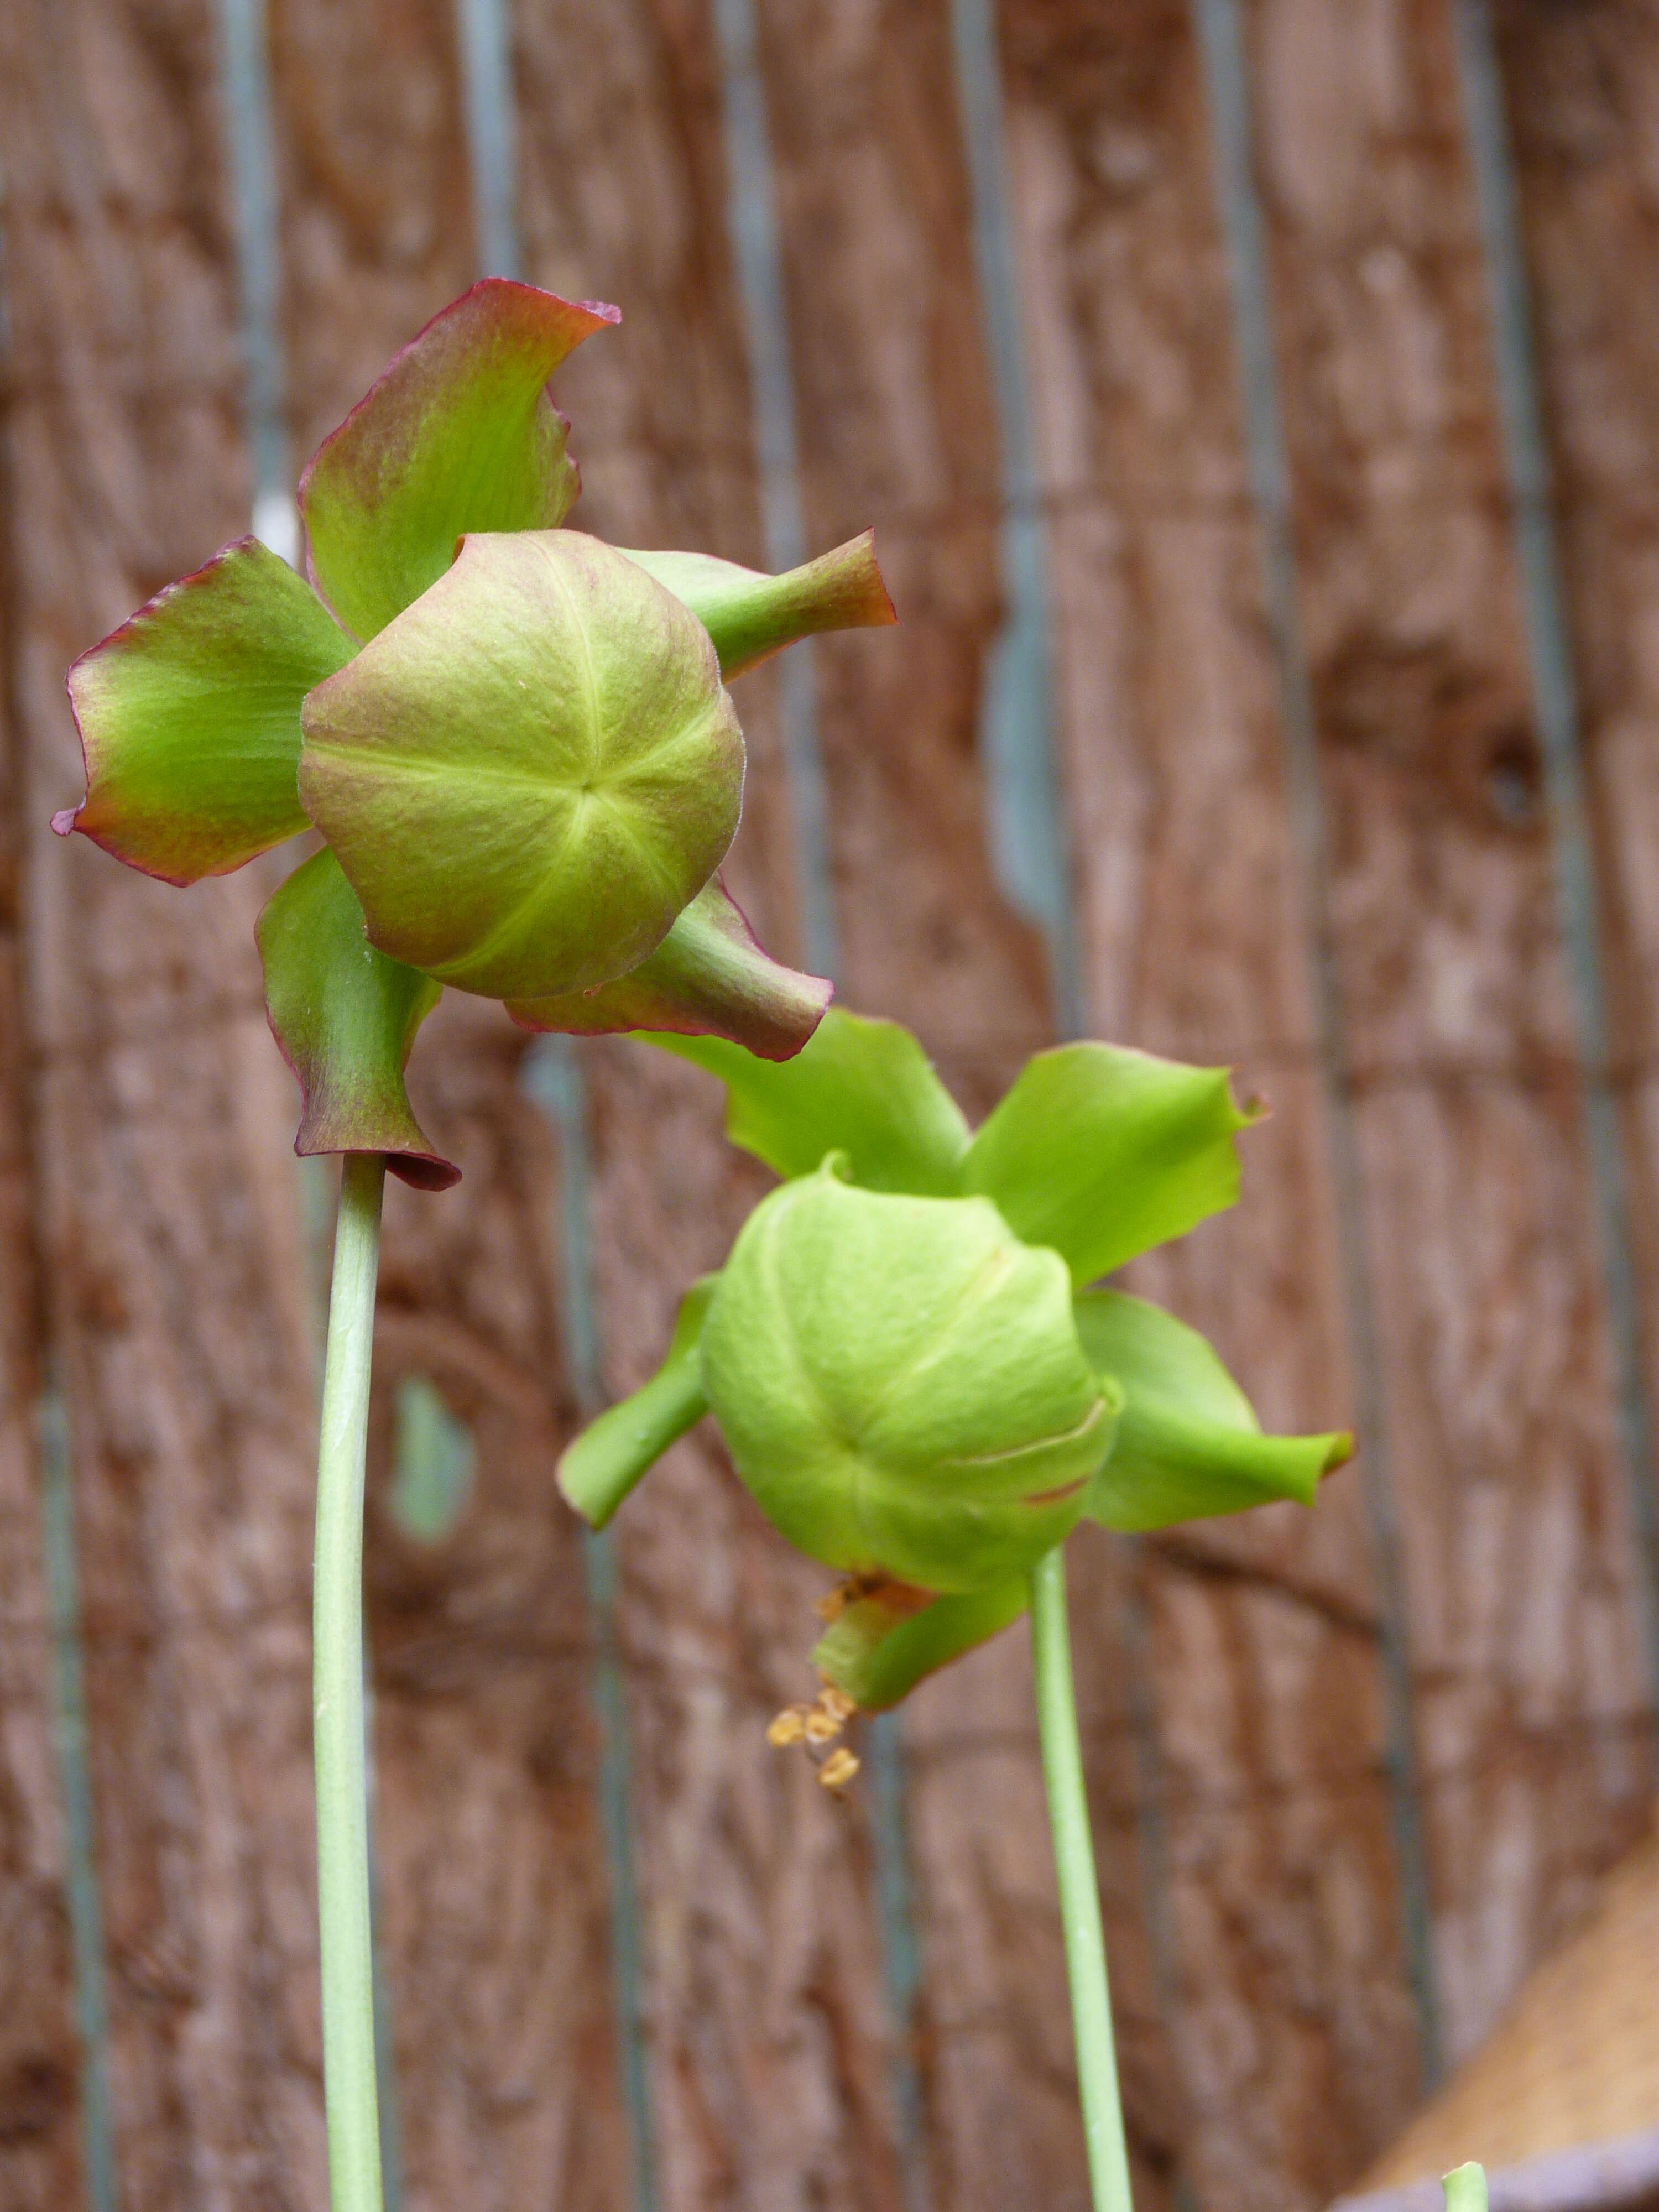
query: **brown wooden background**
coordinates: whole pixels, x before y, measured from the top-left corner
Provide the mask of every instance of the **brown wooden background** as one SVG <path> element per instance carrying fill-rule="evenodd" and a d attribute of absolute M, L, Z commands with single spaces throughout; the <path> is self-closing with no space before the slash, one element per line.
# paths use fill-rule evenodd
<path fill-rule="evenodd" d="M 1613 1208 L 1636 1265 L 1650 1375 L 1659 1374 L 1659 7 L 1654 0 L 1504 0 L 1494 19 L 1553 494 L 1518 483 L 1502 436 L 1503 239 L 1481 226 L 1467 0 L 1002 0 L 996 15 L 1056 719 L 1090 1024 L 1139 1044 L 1235 1062 L 1275 1110 L 1235 1212 L 1135 1273 L 1216 1338 L 1271 1423 L 1334 1424 L 1358 1407 L 1371 1449 L 1311 1517 L 1288 1508 L 1131 1549 L 1077 1545 L 1078 1647 L 1142 2212 L 1298 2212 L 1320 2207 L 1482 2037 L 1522 1977 L 1650 1816 L 1655 1692 L 1589 1127 L 1610 1100 L 1627 1197 Z M 289 1078 L 269 1045 L 250 925 L 270 879 L 258 868 L 187 896 L 46 834 L 79 789 L 66 662 L 146 594 L 247 527 L 246 230 L 239 231 L 222 18 L 206 0 L 10 0 L 0 11 L 3 310 L 3 898 L 0 899 L 0 2204 L 18 2212 L 296 2212 L 324 2204 L 308 1779 L 307 1553 L 317 1316 Z M 569 1167 L 516 1063 L 524 1040 L 453 995 L 416 1056 L 417 1105 L 465 1170 L 441 1199 L 394 1193 L 381 1297 L 369 1565 L 380 1888 L 404 2201 L 415 2212 L 1073 2212 L 1085 2203 L 1023 1632 L 916 1698 L 905 1719 L 903 1800 L 921 1979 L 913 2023 L 894 2027 L 870 1791 L 831 1802 L 763 1723 L 800 1691 L 816 1582 L 764 1528 L 700 1436 L 678 1449 L 620 1524 L 615 1625 L 629 1749 L 652 2164 L 630 2160 L 595 1650 L 581 1553 L 551 1468 L 574 1413 L 566 1259 L 557 1233 Z M 873 521 L 903 623 L 817 651 L 844 994 L 914 1024 L 971 1109 L 1053 1030 L 1042 945 L 997 894 L 976 747 L 981 684 L 1002 609 L 998 534 L 1009 434 L 985 339 L 948 0 L 757 0 L 801 490 L 815 548 Z M 710 0 L 518 0 L 510 25 L 522 274 L 569 295 L 613 299 L 626 318 L 558 382 L 586 473 L 580 520 L 620 541 L 763 556 L 750 355 L 726 221 L 728 148 Z M 472 279 L 483 255 L 453 0 L 270 0 L 264 50 L 291 473 L 403 339 Z M 585 1054 L 592 1231 L 607 1387 L 652 1365 L 692 1274 L 721 1254 L 762 1179 L 724 1150 L 712 1085 L 640 1047 Z M 1606 1056 L 1576 994 L 1553 875 L 1571 821 L 1539 742 L 1549 573 L 1564 591 L 1601 915 Z M 429 1378 L 478 1452 L 471 1504 L 443 1544 L 422 1547 L 386 1510 L 392 1393 L 401 1376 Z M 799 945 L 772 671 L 744 680 L 752 789 L 737 887 L 769 943 Z M 1225 33 L 1237 30 L 1253 116 L 1261 260 L 1225 152 Z M 1287 506 L 1262 473 L 1264 343 L 1287 462 Z M 67 1607 L 61 1541 L 65 1408 L 78 1615 Z"/>

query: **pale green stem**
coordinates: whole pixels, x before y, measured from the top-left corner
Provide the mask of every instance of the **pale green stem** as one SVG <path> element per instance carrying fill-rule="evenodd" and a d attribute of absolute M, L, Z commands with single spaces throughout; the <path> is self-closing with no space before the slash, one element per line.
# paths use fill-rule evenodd
<path fill-rule="evenodd" d="M 1042 1756 L 1054 1852 L 1076 2048 L 1078 2073 L 1094 2212 L 1133 2212 L 1112 2028 L 1103 1935 L 1074 1700 L 1062 1549 L 1058 1547 L 1041 1561 L 1031 1575 L 1031 1635 Z"/>
<path fill-rule="evenodd" d="M 325 2097 L 332 2212 L 382 2212 L 371 1928 L 363 1676 L 362 1522 L 367 1425 L 385 1159 L 379 1154 L 344 1156 L 337 1227 L 319 1439 L 313 1603 L 313 1709 Z"/>
<path fill-rule="evenodd" d="M 1460 2166 L 1443 2177 L 1445 2212 L 1487 2212 L 1488 2198 L 1486 2179 L 1482 2166 L 1471 2162 Z"/>

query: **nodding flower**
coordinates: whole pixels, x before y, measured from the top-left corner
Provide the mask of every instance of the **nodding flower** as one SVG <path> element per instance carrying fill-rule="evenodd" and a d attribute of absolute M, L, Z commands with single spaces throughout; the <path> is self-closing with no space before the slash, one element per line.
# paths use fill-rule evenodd
<path fill-rule="evenodd" d="M 471 288 L 407 345 L 311 461 L 299 486 L 308 575 L 246 537 L 158 594 L 75 664 L 68 682 L 86 759 L 86 798 L 53 818 L 133 866 L 179 885 L 229 871 L 307 828 L 325 841 L 272 897 L 257 925 L 271 1026 L 305 1096 L 297 1151 L 380 1152 L 406 1181 L 439 1188 L 457 1179 L 415 1122 L 402 1075 L 416 1030 L 446 986 L 501 1000 L 525 1027 L 582 1033 L 642 1028 L 721 1037 L 774 1060 L 798 1052 L 822 1016 L 831 987 L 770 960 L 718 876 L 741 812 L 745 748 L 726 681 L 809 632 L 893 621 L 868 532 L 786 576 L 767 576 L 702 553 L 621 550 L 563 526 L 580 483 L 547 380 L 578 343 L 619 319 L 616 309 L 493 278 Z"/>
<path fill-rule="evenodd" d="M 1172 1316 L 1099 1279 L 1233 1201 L 1238 1191 L 1236 1136 L 1261 1114 L 1234 1104 L 1226 1075 L 1094 1042 L 1038 1054 L 977 1132 L 969 1127 L 908 1032 L 832 1007 L 799 1057 L 772 1066 L 720 1039 L 651 1039 L 718 1074 L 728 1087 L 728 1134 L 785 1178 L 743 1226 L 724 1268 L 690 1288 L 659 1373 L 574 1441 L 560 1463 L 564 1495 L 601 1526 L 662 1452 L 707 1412 L 714 1417 L 738 1477 L 781 1534 L 840 1577 L 819 1608 L 826 1626 L 812 1655 L 824 1687 L 817 1707 L 788 1707 L 772 1727 L 775 1743 L 829 1741 L 854 1705 L 878 1710 L 1024 1611 L 1032 1569 L 1083 1521 L 1139 1531 L 1288 1497 L 1310 1504 L 1321 1478 L 1352 1452 L 1346 1434 L 1265 1437 L 1246 1399 L 1206 1340 Z"/>

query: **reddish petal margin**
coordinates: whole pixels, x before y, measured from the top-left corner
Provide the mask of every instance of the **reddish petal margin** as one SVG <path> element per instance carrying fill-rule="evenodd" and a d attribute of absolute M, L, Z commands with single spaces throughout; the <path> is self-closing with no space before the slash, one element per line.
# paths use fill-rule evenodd
<path fill-rule="evenodd" d="M 295 1149 L 301 1157 L 334 1152 L 382 1152 L 392 1172 L 418 1188 L 441 1191 L 460 1180 L 460 1170 L 434 1151 L 414 1117 L 402 1076 L 415 1036 L 442 992 L 436 981 L 377 952 L 364 938 L 362 909 L 331 852 L 325 849 L 301 866 L 266 904 L 255 927 L 264 969 L 268 1018 L 276 1041 L 301 1085 L 304 1107 Z"/>
<path fill-rule="evenodd" d="M 696 552 L 623 550 L 690 607 L 714 638 L 723 680 L 730 681 L 797 640 L 812 635 L 857 628 L 890 626 L 898 619 L 876 560 L 873 529 L 796 568 L 775 576 Z"/>
<path fill-rule="evenodd" d="M 556 528 L 575 501 L 580 479 L 565 449 L 568 425 L 544 388 L 553 370 L 592 331 L 620 319 L 619 310 L 599 302 L 570 302 L 530 285 L 493 277 L 481 281 L 441 313 L 404 348 L 308 463 L 299 488 L 312 578 L 348 627 L 364 641 L 374 635 L 445 572 L 464 533 Z"/>
<path fill-rule="evenodd" d="M 833 995 L 833 984 L 783 966 L 764 952 L 717 874 L 678 917 L 661 946 L 630 973 L 592 990 L 537 1000 L 507 1001 L 513 1020 L 531 1030 L 586 1036 L 641 1031 L 726 1037 L 763 1060 L 791 1060 L 809 1042 Z"/>
<path fill-rule="evenodd" d="M 307 825 L 297 793 L 301 702 L 307 692 L 350 659 L 354 647 L 308 584 L 251 536 L 223 548 L 199 570 L 166 587 L 72 665 L 67 684 L 82 748 L 88 791 L 82 803 L 52 817 L 58 835 L 79 830 L 125 864 L 179 886 L 231 870 Z"/>

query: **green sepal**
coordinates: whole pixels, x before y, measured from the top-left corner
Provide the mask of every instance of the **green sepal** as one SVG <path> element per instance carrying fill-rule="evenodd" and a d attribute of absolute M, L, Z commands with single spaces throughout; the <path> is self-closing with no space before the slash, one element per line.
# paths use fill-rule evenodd
<path fill-rule="evenodd" d="M 1099 1291 L 1080 1293 L 1074 1301 L 1075 1324 L 1085 1354 L 1097 1373 L 1114 1378 L 1125 1397 L 1112 1452 L 1091 1484 L 1085 1510 L 1090 1517 L 1115 1530 L 1138 1532 L 1241 1510 L 1281 1498 L 1312 1504 L 1321 1478 L 1352 1455 L 1352 1437 L 1345 1432 L 1293 1437 L 1264 1437 L 1247 1398 L 1203 1336 L 1155 1305 L 1121 1292 Z"/>
<path fill-rule="evenodd" d="M 371 941 L 390 956 L 467 992 L 518 1000 L 590 988 L 628 972 L 653 951 L 721 860 L 738 824 L 744 775 L 743 740 L 707 634 L 678 601 L 627 559 L 590 537 L 564 530 L 469 536 L 447 573 L 304 703 L 300 796 L 362 901 Z"/>
<path fill-rule="evenodd" d="M 1484 2168 L 1479 2163 L 1468 2162 L 1442 2176 L 1445 2212 L 1488 2212 L 1488 2187 Z"/>
<path fill-rule="evenodd" d="M 877 1576 L 944 1593 L 975 1589 L 1024 1572 L 1076 1524 L 1091 1480 L 1109 1449 L 1121 1394 L 1092 1371 L 1077 1336 L 1066 1271 L 1055 1254 L 1018 1244 L 990 1204 L 870 1192 L 841 1180 L 833 1155 L 819 1175 L 787 1182 L 757 1207 L 738 1237 L 712 1303 L 702 1344 L 703 1386 L 740 1477 L 769 1520 L 798 1548 L 844 1573 Z"/>
<path fill-rule="evenodd" d="M 311 460 L 298 488 L 312 578 L 347 627 L 366 641 L 414 601 L 448 568 L 459 538 L 468 533 L 550 529 L 560 524 L 578 495 L 579 476 L 565 449 L 568 426 L 544 389 L 551 373 L 588 334 L 620 319 L 617 309 L 599 303 L 567 301 L 529 285 L 494 278 L 483 280 L 438 314 L 406 345 Z"/>
<path fill-rule="evenodd" d="M 1180 1236 L 1237 1199 L 1240 1170 L 1233 1137 L 1262 1110 L 1235 1106 L 1226 1070 L 1195 1068 L 1130 1049 L 1087 1042 L 1036 1054 L 973 1139 L 962 1166 L 961 1188 L 991 1198 L 1022 1240 L 1060 1251 L 1078 1285 L 1088 1284 L 1153 1246 Z"/>
<path fill-rule="evenodd" d="M 507 1001 L 512 1019 L 531 1030 L 582 1035 L 652 1031 L 723 1036 L 767 1060 L 783 1060 L 799 1052 L 815 1030 L 832 995 L 833 985 L 775 963 L 760 945 L 717 875 L 681 913 L 660 945 L 632 972 L 589 991 L 544 999 Z"/>
<path fill-rule="evenodd" d="M 793 571 L 773 576 L 701 553 L 621 549 L 686 605 L 708 630 L 716 647 L 723 681 L 730 681 L 790 643 L 810 635 L 849 629 L 891 625 L 897 618 L 875 558 L 873 531 L 867 532 Z"/>
<path fill-rule="evenodd" d="M 831 1150 L 847 1155 L 851 1179 L 866 1189 L 937 1196 L 954 1194 L 969 1139 L 968 1124 L 913 1036 L 897 1024 L 859 1016 L 832 1005 L 803 1051 L 783 1065 L 774 1065 L 720 1039 L 653 1036 L 648 1041 L 707 1068 L 727 1086 L 726 1137 L 787 1179 L 814 1172 Z"/>
<path fill-rule="evenodd" d="M 558 1462 L 556 1478 L 565 1500 L 595 1528 L 603 1528 L 650 1467 L 708 1411 L 702 1382 L 699 1346 L 705 1319 L 719 1277 L 708 1274 L 695 1283 L 681 1301 L 669 1349 L 657 1372 L 635 1393 L 604 1412 L 566 1448 Z"/>
<path fill-rule="evenodd" d="M 223 548 L 202 568 L 167 587 L 72 665 L 67 684 L 83 752 L 88 790 L 80 806 L 54 815 L 52 826 L 62 836 L 78 830 L 119 860 L 179 886 L 229 871 L 307 826 L 295 782 L 301 748 L 300 705 L 307 690 L 349 661 L 355 648 L 307 583 L 256 539 L 248 537 Z"/>
<path fill-rule="evenodd" d="M 903 1585 L 890 1585 L 849 1601 L 813 1650 L 811 1659 L 821 1675 L 866 1711 L 879 1711 L 897 1704 L 919 1681 L 1002 1631 L 1023 1613 L 1029 1597 L 1029 1579 L 1021 1576 L 985 1589 L 939 1598 Z"/>
<path fill-rule="evenodd" d="M 402 1076 L 416 1033 L 442 994 L 434 980 L 382 956 L 366 941 L 361 908 L 333 854 L 325 848 L 302 865 L 269 900 L 256 925 L 270 1030 L 302 1088 L 303 1115 L 295 1149 L 301 1156 L 337 1152 L 385 1153 L 389 1170 L 418 1188 L 445 1189 L 459 1180 L 460 1170 L 435 1152 L 414 1117 Z"/>

